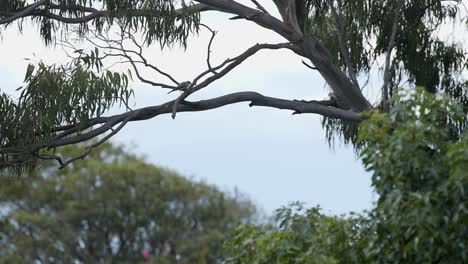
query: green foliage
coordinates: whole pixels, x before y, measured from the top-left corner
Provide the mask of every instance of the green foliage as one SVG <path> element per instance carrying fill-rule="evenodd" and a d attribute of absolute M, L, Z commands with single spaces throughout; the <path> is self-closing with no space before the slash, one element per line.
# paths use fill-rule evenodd
<path fill-rule="evenodd" d="M 363 256 L 357 249 L 361 246 L 357 240 L 362 222 L 358 216 L 350 218 L 327 216 L 322 213 L 319 207 L 304 210 L 303 206 L 299 203 L 295 203 L 276 211 L 277 226 L 262 226 L 244 225 L 237 228 L 232 237 L 225 246 L 230 257 L 225 262 L 230 263 L 253 263 L 257 264 L 266 263 L 291 264 L 295 263 L 320 264 L 353 263 L 362 263 Z"/>
<path fill-rule="evenodd" d="M 40 35 L 44 40 L 46 44 L 54 43 L 56 31 L 65 35 L 69 29 L 68 24 L 78 24 L 77 28 L 80 35 L 85 35 L 90 30 L 95 30 L 101 32 L 108 30 L 110 26 L 117 24 L 132 32 L 142 32 L 145 36 L 145 40 L 149 44 L 156 40 L 163 46 L 179 43 L 186 47 L 186 39 L 190 33 L 198 30 L 199 20 L 199 14 L 189 14 L 177 15 L 174 11 L 179 3 L 181 2 L 177 0 L 141 0 L 137 1 L 129 0 L 102 0 L 98 1 L 78 0 L 50 0 L 43 4 L 45 15 L 39 15 L 32 18 L 33 22 L 39 26 Z M 0 18 L 3 16 L 8 17 L 19 10 L 26 5 L 27 1 L 21 0 L 0 0 Z M 98 10 L 105 16 L 98 16 L 90 12 L 94 12 Z M 20 30 L 21 29 L 25 19 L 18 20 Z M 88 24 L 93 24 L 91 29 Z M 89 16 L 94 19 L 88 19 Z M 91 20 L 92 23 L 86 23 Z"/>
<path fill-rule="evenodd" d="M 461 43 L 448 43 L 440 40 L 435 32 L 444 23 L 460 25 L 456 17 L 462 15 L 463 4 L 461 0 L 452 1 L 432 0 L 409 0 L 385 1 L 379 0 L 333 1 L 339 15 L 341 14 L 339 23 L 332 14 L 331 8 L 328 0 L 310 0 L 306 1 L 298 1 L 304 6 L 300 9 L 308 10 L 308 14 L 299 14 L 299 20 L 304 32 L 318 35 L 329 50 L 336 63 L 346 68 L 335 37 L 335 33 L 337 29 L 341 30 L 354 70 L 358 73 L 367 73 L 380 55 L 386 55 L 393 29 L 394 19 L 397 19 L 397 34 L 395 40 L 395 55 L 392 67 L 393 84 L 389 87 L 398 87 L 396 78 L 403 72 L 409 77 L 412 84 L 426 87 L 430 91 L 443 90 L 447 92 L 456 90 L 460 92 L 463 88 L 455 86 L 462 85 L 466 88 L 466 84 L 458 79 L 461 71 L 467 67 L 466 52 Z M 465 91 L 463 98 L 466 104 L 467 95 Z"/>
<path fill-rule="evenodd" d="M 417 88 L 412 92 L 398 94 L 397 105 L 388 113 L 371 112 L 367 114 L 368 119 L 361 124 L 359 135 L 362 146 L 361 158 L 367 169 L 372 172 L 372 183 L 379 198 L 373 210 L 364 215 L 352 215 L 348 217 L 335 217 L 322 215 L 317 207 L 310 209 L 301 214 L 302 207 L 297 205 L 279 210 L 277 220 L 279 228 L 250 226 L 240 226 L 226 246 L 230 256 L 229 263 L 461 263 L 467 263 L 466 239 L 468 235 L 468 213 L 466 191 L 468 184 L 468 148 L 467 117 L 457 102 L 444 96 L 438 96 L 425 92 L 423 88 Z"/>
<path fill-rule="evenodd" d="M 96 151 L 91 153 L 89 158 L 57 172 L 55 166 L 44 165 L 42 173 L 33 178 L 20 179 L 16 182 L 2 182 L 0 196 L 0 263 L 33 263 L 35 259 L 40 259 L 42 263 L 126 263 L 138 263 L 144 261 L 140 251 L 146 246 L 155 263 L 175 263 L 174 258 L 179 255 L 179 263 L 219 263 L 221 256 L 221 246 L 228 230 L 242 223 L 246 224 L 254 219 L 255 207 L 238 193 L 228 194 L 204 183 L 191 181 L 169 170 L 159 168 L 125 152 L 120 148 L 105 144 Z M 81 151 L 74 146 L 61 151 L 65 154 L 73 156 Z M 176 251 L 166 252 L 163 247 L 164 241 L 171 241 Z"/>
<path fill-rule="evenodd" d="M 402 81 L 408 81 L 408 87 L 423 86 L 428 91 L 434 93 L 445 93 L 462 104 L 465 108 L 464 112 L 468 114 L 468 83 L 463 73 L 468 67 L 468 52 L 462 43 L 456 41 L 447 41 L 440 38 L 439 31 L 447 29 L 441 25 L 450 25 L 463 31 L 466 27 L 461 22 L 460 16 L 467 15 L 464 5 L 461 0 L 452 1 L 434 0 L 378 0 L 332 1 L 340 17 L 338 22 L 333 15 L 329 0 L 306 0 L 296 2 L 300 5 L 299 10 L 307 10 L 299 12 L 298 19 L 304 33 L 318 36 L 323 44 L 327 48 L 334 63 L 346 70 L 347 66 L 343 55 L 340 51 L 337 35 L 337 29 L 342 33 L 347 52 L 349 56 L 351 65 L 357 75 L 368 76 L 372 68 L 387 55 L 395 21 L 396 23 L 396 32 L 389 74 L 389 98 L 396 94 L 394 87 L 400 87 Z M 341 140 L 346 144 L 350 143 L 359 149 L 357 142 L 357 128 L 348 122 L 330 118 L 324 118 L 322 125 L 326 131 L 326 139 L 331 143 L 337 139 Z"/>
<path fill-rule="evenodd" d="M 63 122 L 70 123 L 75 123 L 79 121 L 88 119 L 95 116 L 99 117 L 116 102 L 128 102 L 132 92 L 127 89 L 128 85 L 128 77 L 124 74 L 107 71 L 97 74 L 85 68 L 79 64 L 72 68 L 65 67 L 49 66 L 40 63 L 38 69 L 34 73 L 34 65 L 29 65 L 25 80 L 27 87 L 21 90 L 20 99 L 18 103 L 22 108 L 34 109 L 36 113 L 41 119 L 38 123 L 42 125 L 42 130 L 45 130 Z"/>
<path fill-rule="evenodd" d="M 361 145 L 358 139 L 358 134 L 359 122 L 354 121 L 350 121 L 340 120 L 335 118 L 323 117 L 321 126 L 325 129 L 325 138 L 331 148 L 335 147 L 337 141 L 346 145 L 352 145 L 356 151 L 360 149 Z"/>
<path fill-rule="evenodd" d="M 468 186 L 468 147 L 468 135 L 462 131 L 467 127 L 467 117 L 457 103 L 445 97 L 436 96 L 419 90 L 409 94 L 388 114 L 372 113 L 370 119 L 362 124 L 360 132 L 361 139 L 366 141 L 366 146 L 361 155 L 366 168 L 373 172 L 372 181 L 379 198 L 376 207 L 371 215 L 373 223 L 372 230 L 376 235 L 370 237 L 369 255 L 378 262 L 419 263 L 466 263 L 468 259 L 466 248 L 466 238 L 468 234 L 468 211 L 465 190 Z"/>
<path fill-rule="evenodd" d="M 365 39 L 370 36 L 369 27 L 372 26 L 370 21 L 369 14 L 371 14 L 370 6 L 383 4 L 384 1 L 365 1 L 361 0 L 355 1 L 338 1 L 342 4 L 337 3 L 341 12 L 341 17 L 339 25 L 332 13 L 328 0 L 306 0 L 297 2 L 303 5 L 298 9 L 306 11 L 298 15 L 299 23 L 304 33 L 317 35 L 322 41 L 323 45 L 328 49 L 332 57 L 333 61 L 344 68 L 346 67 L 342 54 L 340 54 L 339 46 L 336 37 L 336 29 L 339 28 L 344 34 L 344 38 L 354 70 L 358 72 L 368 72 L 372 63 L 372 50 L 367 47 Z"/>
<path fill-rule="evenodd" d="M 34 153 L 22 152 L 22 147 L 49 139 L 54 135 L 54 129 L 63 124 L 73 124 L 80 123 L 85 124 L 91 118 L 100 116 L 117 103 L 127 105 L 133 91 L 128 88 L 129 78 L 126 74 L 113 72 L 101 69 L 102 65 L 98 57 L 97 48 L 91 55 L 79 57 L 66 65 L 60 66 L 48 66 L 41 62 L 36 66 L 30 63 L 27 69 L 24 81 L 26 85 L 17 89 L 21 92 L 18 100 L 13 100 L 5 94 L 0 95 L 0 132 L 0 146 L 4 147 L 13 146 L 17 148 L 20 155 L 12 159 L 0 154 L 0 161 L 13 163 L 18 162 L 20 166 L 11 166 L 10 170 L 20 173 L 24 168 L 33 169 L 36 163 Z"/>

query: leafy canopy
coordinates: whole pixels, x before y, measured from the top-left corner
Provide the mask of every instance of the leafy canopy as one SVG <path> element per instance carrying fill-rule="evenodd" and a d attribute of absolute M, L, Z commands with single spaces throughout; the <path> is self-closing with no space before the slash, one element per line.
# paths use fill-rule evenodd
<path fill-rule="evenodd" d="M 301 204 L 295 204 L 277 211 L 278 226 L 271 227 L 247 225 L 237 228 L 232 238 L 226 244 L 229 256 L 228 263 L 466 263 L 468 259 L 466 248 L 466 238 L 468 234 L 468 213 L 466 191 L 468 187 L 468 133 L 466 133 L 467 119 L 462 110 L 461 105 L 445 96 L 435 96 L 419 88 L 414 92 L 404 95 L 389 113 L 372 112 L 367 120 L 361 124 L 360 137 L 364 145 L 361 155 L 363 163 L 372 174 L 372 184 L 378 196 L 377 202 L 372 210 L 366 214 L 335 217 L 324 215 L 319 208 L 304 210 Z"/>

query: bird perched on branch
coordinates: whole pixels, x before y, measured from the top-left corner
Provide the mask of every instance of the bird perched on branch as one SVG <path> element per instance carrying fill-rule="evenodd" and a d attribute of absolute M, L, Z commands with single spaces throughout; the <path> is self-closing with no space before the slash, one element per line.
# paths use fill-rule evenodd
<path fill-rule="evenodd" d="M 175 91 L 184 91 L 190 86 L 191 82 L 190 81 L 187 81 L 183 82 L 179 83 L 179 84 L 176 88 L 172 89 L 169 93 L 171 93 Z"/>

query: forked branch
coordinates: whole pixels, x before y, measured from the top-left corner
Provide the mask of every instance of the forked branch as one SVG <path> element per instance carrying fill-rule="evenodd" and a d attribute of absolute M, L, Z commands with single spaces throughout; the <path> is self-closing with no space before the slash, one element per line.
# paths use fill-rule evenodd
<path fill-rule="evenodd" d="M 163 88 L 182 93 L 177 98 L 159 105 L 127 111 L 118 115 L 91 118 L 84 123 L 68 124 L 54 128 L 49 140 L 33 143 L 20 148 L 12 146 L 0 146 L 0 156 L 12 157 L 32 152 L 37 158 L 58 160 L 62 168 L 78 159 L 86 157 L 93 148 L 112 137 L 129 122 L 151 119 L 159 115 L 170 114 L 175 117 L 177 113 L 206 111 L 229 105 L 246 102 L 251 106 L 260 106 L 288 110 L 295 114 L 311 113 L 338 119 L 360 121 L 362 116 L 357 112 L 371 108 L 370 104 L 360 91 L 348 57 L 346 60 L 349 76 L 333 63 L 328 51 L 316 36 L 303 34 L 297 20 L 294 0 L 275 0 L 284 21 L 269 14 L 266 9 L 256 1 L 252 0 L 257 8 L 252 8 L 232 0 L 196 0 L 197 4 L 188 6 L 184 5 L 175 11 L 176 15 L 180 15 L 211 10 L 232 14 L 239 18 L 249 20 L 261 27 L 271 30 L 284 38 L 287 42 L 276 44 L 256 44 L 235 57 L 226 59 L 217 65 L 211 62 L 212 47 L 215 31 L 204 25 L 212 34 L 207 46 L 206 69 L 201 70 L 195 77 L 180 81 L 160 67 L 149 62 L 143 51 L 142 45 L 129 32 L 124 32 L 116 39 L 111 39 L 106 35 L 99 33 L 88 39 L 93 45 L 106 51 L 102 57 L 95 59 L 120 58 L 128 62 L 140 81 L 159 88 Z M 336 96 L 336 100 L 314 101 L 288 100 L 270 97 L 249 91 L 229 94 L 201 101 L 187 101 L 191 95 L 207 87 L 228 74 L 258 52 L 266 49 L 271 50 L 286 49 L 290 50 L 311 62 L 315 70 L 322 75 Z M 46 17 L 66 23 L 78 23 L 83 24 L 99 17 L 115 18 L 118 14 L 83 6 L 69 7 L 69 11 L 74 8 L 80 12 L 58 12 L 58 7 L 52 5 L 47 1 L 39 1 L 20 10 L 10 13 L 0 13 L 0 24 L 10 23 L 20 18 L 31 17 Z M 102 136 L 100 141 L 89 146 L 81 155 L 66 161 L 58 157 L 40 154 L 42 150 L 84 142 Z M 156 76 L 163 77 L 167 83 L 158 81 L 159 79 L 146 77 L 141 73 L 142 67 L 150 68 Z M 126 10 L 126 16 L 157 16 L 161 14 L 148 14 L 141 10 Z M 342 35 L 339 39 L 343 55 L 347 58 Z M 0 168 L 7 166 L 1 161 Z M 123 43 L 129 43 L 131 47 Z"/>
<path fill-rule="evenodd" d="M 107 140 L 114 135 L 124 126 L 129 122 L 145 120 L 151 119 L 160 115 L 171 114 L 174 102 L 173 100 L 160 105 L 136 109 L 122 114 L 106 117 L 99 117 L 91 119 L 83 125 L 79 123 L 72 126 L 65 126 L 56 128 L 57 133 L 71 135 L 67 137 L 62 137 L 58 136 L 46 142 L 37 143 L 25 146 L 20 149 L 14 147 L 0 148 L 0 155 L 14 156 L 19 154 L 30 153 L 37 153 L 41 150 L 55 148 L 87 141 L 109 132 L 111 132 L 101 140 L 87 148 L 86 152 L 70 161 L 66 161 L 61 164 L 62 168 L 74 160 L 86 157 L 91 149 Z M 330 106 L 330 101 L 312 101 L 308 102 L 293 100 L 287 100 L 264 96 L 256 92 L 238 92 L 206 100 L 191 102 L 181 102 L 178 108 L 178 112 L 195 112 L 211 110 L 225 106 L 244 102 L 248 102 L 250 106 L 260 106 L 293 111 L 293 114 L 304 114 L 311 113 L 331 117 L 349 120 L 360 121 L 362 118 L 359 113 Z M 118 124 L 117 130 L 112 128 Z M 0 162 L 0 167 L 5 165 Z"/>

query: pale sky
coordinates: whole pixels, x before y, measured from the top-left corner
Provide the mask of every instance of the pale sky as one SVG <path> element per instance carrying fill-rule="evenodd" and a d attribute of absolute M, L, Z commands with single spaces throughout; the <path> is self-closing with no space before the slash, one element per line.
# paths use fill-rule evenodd
<path fill-rule="evenodd" d="M 369 173 L 365 172 L 361 163 L 350 148 L 337 145 L 334 151 L 329 148 L 320 124 L 321 116 L 311 114 L 291 116 L 291 112 L 259 107 L 251 108 L 245 103 L 205 112 L 193 113 L 179 113 L 174 121 L 168 115 L 127 125 L 112 141 L 125 144 L 152 163 L 173 169 L 187 176 L 214 184 L 225 190 L 231 190 L 236 186 L 268 213 L 292 201 L 303 201 L 309 206 L 321 205 L 327 212 L 339 214 L 371 208 L 373 198 Z M 288 51 L 264 51 L 257 54 L 227 76 L 189 99 L 205 99 L 236 91 L 257 91 L 265 95 L 290 99 L 324 99 L 328 93 L 320 76 L 302 65 L 299 57 Z M 42 59 L 47 62 L 66 62 L 61 48 L 45 47 L 39 38 L 37 28 L 26 25 L 22 36 L 12 27 L 2 34 L 3 39 L 0 43 L 0 90 L 15 95 L 14 89 L 21 86 L 28 61 L 24 57 Z M 236 55 L 256 43 L 278 43 L 282 41 L 281 37 L 248 22 L 227 20 L 228 16 L 206 13 L 202 20 L 219 32 L 213 44 L 213 60 L 219 62 Z M 201 69 L 205 70 L 206 48 L 209 35 L 204 30 L 199 38 L 191 39 L 188 51 L 174 50 L 164 50 L 163 56 L 157 47 L 150 47 L 145 51 L 149 60 L 172 73 L 180 80 L 191 80 Z M 132 84 L 135 93 L 135 107 L 154 105 L 172 99 L 177 95 L 168 95 L 163 91 L 136 82 Z M 376 95 L 366 91 L 374 101 Z"/>

